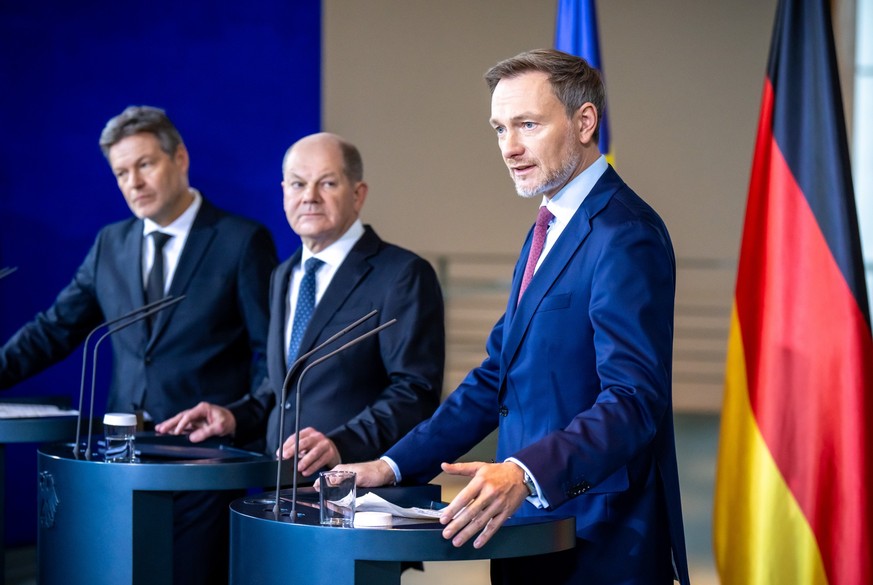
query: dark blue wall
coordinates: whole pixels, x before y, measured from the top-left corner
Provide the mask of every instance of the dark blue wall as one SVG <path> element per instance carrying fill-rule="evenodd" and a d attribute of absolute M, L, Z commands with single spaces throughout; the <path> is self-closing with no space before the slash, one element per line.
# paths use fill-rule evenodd
<path fill-rule="evenodd" d="M 19 271 L 0 282 L 0 343 L 52 302 L 58 291 L 70 280 L 101 226 L 130 215 L 96 142 L 105 122 L 131 104 L 163 107 L 180 130 L 191 156 L 190 183 L 220 207 L 263 221 L 273 233 L 282 259 L 300 244 L 286 224 L 281 203 L 281 159 L 286 147 L 299 137 L 319 130 L 321 17 L 319 0 L 267 0 L 251 3 L 217 0 L 210 2 L 154 0 L 150 2 L 3 0 L 0 4 L 0 267 L 17 266 Z M 6 540 L 9 545 L 36 542 L 36 454 L 33 444 L 7 447 Z M 78 392 L 81 351 L 2 395 L 7 396 L 35 395 L 73 395 Z M 103 413 L 107 379 L 103 372 L 94 411 Z"/>

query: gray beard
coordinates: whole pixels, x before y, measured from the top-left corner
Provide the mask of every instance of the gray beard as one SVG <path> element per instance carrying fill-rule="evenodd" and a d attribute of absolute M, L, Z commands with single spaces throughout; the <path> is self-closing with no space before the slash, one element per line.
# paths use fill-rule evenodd
<path fill-rule="evenodd" d="M 523 187 L 516 182 L 515 185 L 517 193 L 521 198 L 532 198 L 541 196 L 546 193 L 555 191 L 566 183 L 572 175 L 579 163 L 579 157 L 574 153 L 570 153 L 567 158 L 560 167 L 549 174 L 541 184 L 526 188 Z"/>

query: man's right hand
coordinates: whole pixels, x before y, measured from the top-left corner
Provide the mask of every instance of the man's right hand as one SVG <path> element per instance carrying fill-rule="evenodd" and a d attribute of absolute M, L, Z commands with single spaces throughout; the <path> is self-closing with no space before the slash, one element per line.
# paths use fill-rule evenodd
<path fill-rule="evenodd" d="M 157 425 L 154 430 L 161 434 L 180 435 L 189 433 L 189 440 L 193 443 L 201 442 L 210 437 L 230 435 L 236 431 L 236 420 L 231 411 L 226 408 L 206 402 L 201 402 L 194 407 L 181 412 Z"/>
<path fill-rule="evenodd" d="M 395 480 L 395 476 L 393 471 L 389 465 L 384 461 L 382 459 L 361 463 L 337 465 L 334 469 L 337 470 L 352 471 L 356 473 L 356 485 L 360 487 L 376 487 L 394 484 Z"/>

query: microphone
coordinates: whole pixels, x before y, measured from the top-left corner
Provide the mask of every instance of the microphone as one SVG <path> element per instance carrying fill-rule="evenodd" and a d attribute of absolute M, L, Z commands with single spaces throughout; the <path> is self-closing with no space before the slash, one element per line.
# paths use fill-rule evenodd
<path fill-rule="evenodd" d="M 2 279 L 11 274 L 17 270 L 17 267 L 6 267 L 1 269 L 0 270 L 0 279 Z"/>
<path fill-rule="evenodd" d="M 105 322 L 92 329 L 86 337 L 83 346 L 82 368 L 78 409 L 76 438 L 73 448 L 73 454 L 78 459 L 80 440 L 82 412 L 84 393 L 85 377 L 87 369 L 87 354 L 88 344 L 92 336 L 103 327 L 111 327 L 97 341 L 93 350 L 91 395 L 90 399 L 89 432 L 87 447 L 85 454 L 87 459 L 90 459 L 91 434 L 93 426 L 93 408 L 96 379 L 96 369 L 97 349 L 102 341 L 108 336 L 183 300 L 185 295 L 177 297 L 168 296 L 156 301 L 145 305 L 123 315 Z"/>
<path fill-rule="evenodd" d="M 281 397 L 279 404 L 280 412 L 279 419 L 278 442 L 280 449 L 282 445 L 284 437 L 284 405 L 287 399 L 287 391 L 292 379 L 292 375 L 300 364 L 312 355 L 340 337 L 358 326 L 377 314 L 378 310 L 374 309 L 369 313 L 358 319 L 341 330 L 311 350 L 298 357 L 289 367 L 283 382 Z M 276 488 L 276 508 L 275 513 L 278 518 L 279 494 L 281 479 L 281 456 L 278 457 Z M 296 482 L 296 465 L 294 471 Z"/>
<path fill-rule="evenodd" d="M 297 469 L 299 456 L 299 438 L 301 395 L 301 383 L 306 373 L 313 367 L 340 353 L 358 343 L 378 333 L 397 322 L 396 318 L 391 320 L 347 342 L 338 348 L 315 360 L 304 368 L 297 380 L 297 387 L 295 411 L 295 447 L 293 459 L 292 498 L 291 521 L 296 523 L 297 483 L 298 473 Z M 274 512 L 278 519 L 279 511 L 279 490 L 277 484 L 276 501 Z M 278 463 L 281 465 L 281 455 Z M 282 407 L 284 413 L 284 401 Z M 281 435 L 280 437 L 280 449 L 281 447 Z M 283 388 L 283 392 L 287 389 Z"/>

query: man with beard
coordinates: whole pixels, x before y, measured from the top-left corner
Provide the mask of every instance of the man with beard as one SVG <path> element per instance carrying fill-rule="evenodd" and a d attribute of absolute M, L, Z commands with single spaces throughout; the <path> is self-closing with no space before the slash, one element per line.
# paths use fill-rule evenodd
<path fill-rule="evenodd" d="M 535 582 L 604 584 L 688 584 L 688 577 L 672 416 L 671 379 L 675 262 L 669 234 L 659 215 L 623 182 L 598 150 L 598 131 L 605 98 L 600 74 L 581 59 L 555 50 L 534 50 L 496 64 L 485 76 L 492 94 L 491 124 L 519 196 L 541 199 L 539 213 L 516 266 L 508 306 L 489 337 L 485 362 L 473 370 L 433 415 L 375 461 L 337 467 L 356 471 L 358 486 L 371 487 L 400 481 L 427 482 L 442 471 L 471 479 L 442 513 L 443 536 L 459 547 L 475 536 L 474 547 L 483 547 L 509 517 L 576 517 L 576 548 L 547 555 L 492 561 L 492 582 L 525 584 Z M 495 429 L 499 430 L 496 462 L 452 463 Z"/>

